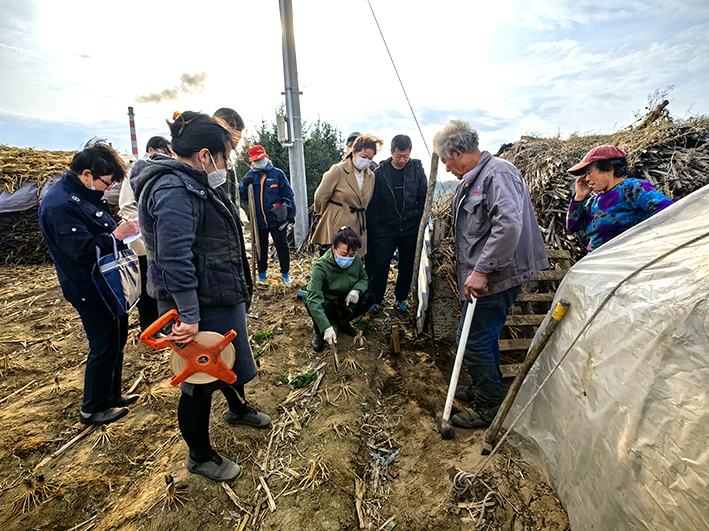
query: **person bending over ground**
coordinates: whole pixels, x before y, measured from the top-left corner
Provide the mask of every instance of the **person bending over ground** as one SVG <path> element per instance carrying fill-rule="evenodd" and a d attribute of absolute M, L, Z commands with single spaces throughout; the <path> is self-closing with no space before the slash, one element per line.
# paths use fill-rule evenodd
<path fill-rule="evenodd" d="M 356 333 L 350 322 L 355 318 L 365 313 L 373 304 L 374 296 L 368 289 L 368 280 L 361 257 L 357 251 L 361 245 L 361 241 L 355 232 L 349 227 L 342 227 L 332 238 L 330 249 L 314 263 L 310 281 L 307 288 L 306 309 L 313 320 L 314 330 L 312 345 L 314 351 L 322 352 L 326 340 L 329 344 L 338 343 L 336 330 L 354 337 Z"/>

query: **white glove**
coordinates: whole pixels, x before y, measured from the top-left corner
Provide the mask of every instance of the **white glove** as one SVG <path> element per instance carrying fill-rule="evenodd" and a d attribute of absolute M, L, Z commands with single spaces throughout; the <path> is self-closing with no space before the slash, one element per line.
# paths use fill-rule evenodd
<path fill-rule="evenodd" d="M 328 342 L 331 346 L 334 342 L 336 345 L 337 341 L 337 336 L 335 331 L 333 327 L 331 326 L 325 330 L 324 333 L 324 340 Z"/>
<path fill-rule="evenodd" d="M 348 294 L 345 300 L 345 306 L 353 305 L 357 304 L 358 300 L 359 300 L 360 292 L 359 290 L 351 290 Z"/>

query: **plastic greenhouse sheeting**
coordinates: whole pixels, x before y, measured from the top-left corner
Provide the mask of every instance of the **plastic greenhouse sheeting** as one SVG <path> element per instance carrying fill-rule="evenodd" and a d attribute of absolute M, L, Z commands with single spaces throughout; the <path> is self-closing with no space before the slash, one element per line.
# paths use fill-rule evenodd
<path fill-rule="evenodd" d="M 37 191 L 38 187 L 36 182 L 25 182 L 15 193 L 11 194 L 6 190 L 2 190 L 0 194 L 0 213 L 4 213 L 21 212 L 38 206 L 39 203 Z"/>
<path fill-rule="evenodd" d="M 514 427 L 511 441 L 543 468 L 553 489 L 567 510 L 572 530 L 671 530 L 709 529 L 709 280 L 709 187 L 705 187 L 610 241 L 577 263 L 569 272 L 557 291 L 555 301 L 566 298 L 572 305 L 521 387 L 506 424 L 511 424 L 587 323 L 588 327 Z M 671 254 L 624 281 L 629 275 L 671 250 Z M 620 286 L 603 306 L 603 301 L 620 282 Z"/>

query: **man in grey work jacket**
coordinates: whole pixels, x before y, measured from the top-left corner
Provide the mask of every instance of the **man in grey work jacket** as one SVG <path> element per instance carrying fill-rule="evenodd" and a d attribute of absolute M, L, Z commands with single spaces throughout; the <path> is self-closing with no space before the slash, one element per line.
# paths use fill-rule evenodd
<path fill-rule="evenodd" d="M 453 173 L 461 182 L 456 191 L 452 205 L 455 235 L 455 248 L 458 282 L 463 309 L 458 336 L 461 330 L 468 304 L 473 297 L 478 299 L 465 351 L 464 361 L 473 381 L 471 386 L 458 388 L 455 398 L 470 403 L 470 408 L 452 417 L 454 424 L 466 428 L 482 428 L 491 424 L 503 399 L 500 365 L 499 336 L 506 320 L 507 313 L 517 298 L 522 283 L 535 277 L 536 272 L 549 266 L 541 234 L 526 184 L 517 168 L 507 161 L 494 157 L 487 151 L 479 152 L 477 132 L 464 122 L 453 120 L 434 136 L 434 149 L 449 172 Z"/>

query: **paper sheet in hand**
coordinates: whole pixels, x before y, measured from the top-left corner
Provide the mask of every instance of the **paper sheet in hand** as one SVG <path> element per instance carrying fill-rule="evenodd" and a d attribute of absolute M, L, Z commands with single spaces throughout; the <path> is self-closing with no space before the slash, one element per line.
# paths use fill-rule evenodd
<path fill-rule="evenodd" d="M 127 237 L 122 240 L 124 242 L 122 243 L 128 244 L 142 237 L 142 233 L 140 231 L 139 233 Z"/>

